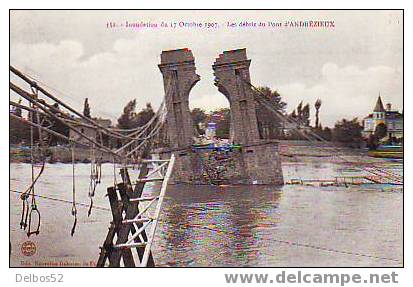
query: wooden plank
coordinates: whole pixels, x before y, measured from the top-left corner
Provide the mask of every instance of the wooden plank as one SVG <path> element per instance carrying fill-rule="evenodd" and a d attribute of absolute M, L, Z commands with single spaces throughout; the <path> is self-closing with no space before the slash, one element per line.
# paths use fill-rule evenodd
<path fill-rule="evenodd" d="M 113 267 L 120 267 L 116 266 L 116 262 L 111 262 L 111 256 L 110 256 L 113 251 L 113 240 L 116 233 L 119 237 L 119 228 L 121 225 L 123 220 L 122 215 L 123 204 L 119 202 L 118 197 L 116 191 L 113 187 L 109 187 L 107 190 L 110 204 L 112 212 L 113 220 L 110 227 L 104 243 L 101 249 L 100 255 L 98 260 L 97 267 L 104 267 L 106 261 L 109 257 L 109 265 Z M 135 267 L 135 265 L 132 254 L 131 250 L 123 254 L 123 259 L 125 266 L 130 267 Z"/>
<path fill-rule="evenodd" d="M 139 202 L 129 202 L 129 198 L 141 197 L 144 189 L 145 183 L 139 183 L 135 185 L 134 190 L 130 189 L 125 189 L 125 193 L 122 197 L 122 192 L 120 196 L 126 200 L 133 210 L 136 210 L 136 214 L 133 213 L 131 218 L 125 217 L 128 219 L 134 219 L 139 212 Z M 139 177 L 144 177 L 148 174 L 149 170 L 148 164 L 143 163 L 140 168 Z M 124 181 L 129 183 L 131 182 L 129 175 L 127 172 L 121 170 L 121 175 Z M 148 262 L 148 267 L 155 267 L 154 259 L 151 251 Z M 138 256 L 141 261 L 144 253 L 144 247 L 137 247 Z M 147 242 L 148 238 L 146 232 L 144 231 L 141 233 L 143 240 Z M 130 224 L 130 226 L 132 233 L 137 232 L 133 224 Z M 139 228 L 144 224 L 140 223 L 136 223 Z M 130 184 L 126 186 L 132 187 Z"/>
<path fill-rule="evenodd" d="M 111 224 L 105 240 L 101 249 L 98 261 L 97 262 L 96 267 L 104 267 L 105 265 L 105 263 L 108 257 L 113 244 L 113 239 L 116 233 L 115 228 L 115 226 L 113 222 L 111 222 Z"/>
<path fill-rule="evenodd" d="M 129 234 L 131 230 L 131 224 L 123 224 L 120 228 L 118 234 L 117 241 L 116 239 L 116 244 L 126 243 L 128 239 Z M 120 262 L 124 250 L 116 249 L 111 252 L 109 256 L 110 266 L 119 266 Z M 137 204 L 135 203 L 127 203 L 125 212 L 126 214 L 125 219 L 131 219 L 135 217 L 138 213 Z M 121 190 L 127 190 L 129 185 L 127 183 L 127 174 L 126 176 L 127 170 L 120 173 L 124 175 L 122 177 L 124 181 L 123 185 L 118 185 L 119 190 L 120 190 L 120 194 L 124 194 L 125 192 Z"/>
<path fill-rule="evenodd" d="M 144 189 L 145 183 L 143 182 L 137 182 L 134 189 L 132 193 L 131 193 L 127 195 L 131 198 L 136 197 L 141 197 Z M 143 178 L 147 176 L 149 172 L 149 168 L 147 163 L 143 163 L 138 178 Z M 155 264 L 151 250 L 150 252 L 147 267 L 155 267 Z M 147 158 L 149 156 L 150 152 L 149 148 L 146 148 L 142 156 L 143 158 Z M 145 231 L 142 235 L 142 236 L 145 241 L 148 241 L 148 239 Z M 134 215 L 136 216 L 139 212 L 139 206 L 137 206 L 137 208 L 138 212 Z M 143 249 L 142 251 L 142 256 L 143 254 Z"/>
<path fill-rule="evenodd" d="M 119 200 L 115 189 L 108 191 L 108 195 L 111 207 L 113 217 L 115 225 L 115 229 L 118 237 L 120 236 L 120 232 L 122 225 L 123 217 L 122 213 L 126 206 L 122 203 L 124 202 L 119 202 Z M 132 251 L 129 249 L 125 249 L 127 250 L 122 250 L 122 256 L 125 267 L 134 267 L 136 266 L 133 258 Z M 110 255 L 108 259 L 111 259 Z M 114 262 L 115 265 L 118 262 Z M 118 267 L 120 266 L 115 266 Z"/>
<path fill-rule="evenodd" d="M 125 206 L 127 206 L 132 203 L 129 202 L 129 199 L 127 195 L 126 188 L 123 182 L 117 185 L 119 186 L 118 187 L 119 191 L 122 201 Z M 141 260 L 143 256 L 144 250 L 141 246 L 136 248 L 138 255 L 139 259 Z M 133 224 L 130 224 L 130 231 L 135 234 L 136 230 Z M 137 206 L 136 213 L 133 218 L 128 218 L 128 213 L 125 217 L 125 219 L 132 219 L 139 213 L 139 209 Z M 137 243 L 141 243 L 142 242 L 138 236 L 134 241 Z M 138 228 L 142 227 L 143 223 L 137 223 Z M 144 230 L 142 233 L 143 238 L 146 239 L 143 235 L 147 236 Z M 136 208 L 133 206 L 131 206 L 131 210 L 132 209 Z"/>
<path fill-rule="evenodd" d="M 141 261 L 141 266 L 145 267 L 148 266 L 151 249 L 151 247 L 154 237 L 162 206 L 162 204 L 165 194 L 168 183 L 168 181 L 171 175 L 175 159 L 174 155 L 172 155 L 165 175 L 165 179 L 162 184 L 161 190 L 159 196 L 158 204 L 157 204 L 154 216 L 154 220 L 152 224 L 151 229 L 149 232 L 149 237 L 147 241 L 148 242 L 145 248 L 145 253 L 143 258 Z"/>
<path fill-rule="evenodd" d="M 122 223 L 122 214 L 123 204 L 119 202 L 118 197 L 116 191 L 114 187 L 108 187 L 107 192 L 111 208 L 113 219 L 109 228 L 109 230 L 103 245 L 101 249 L 100 255 L 97 263 L 97 267 L 104 267 L 107 257 L 110 261 L 110 255 L 112 251 L 113 241 L 115 234 L 119 234 L 119 228 Z M 132 254 L 129 249 L 129 253 L 125 253 L 124 260 L 125 265 L 131 266 L 135 266 Z"/>
<path fill-rule="evenodd" d="M 127 169 L 121 169 L 121 175 L 125 189 L 126 194 L 127 198 L 141 197 L 144 187 L 145 183 L 137 183 L 133 191 L 132 188 L 131 181 Z M 117 239 L 116 244 L 121 244 L 127 242 L 129 234 L 133 227 L 133 224 L 123 224 L 120 228 Z M 139 213 L 138 202 L 128 202 L 125 212 L 126 214 L 125 219 L 132 219 Z M 121 254 L 122 256 L 122 250 L 117 249 L 113 250 L 109 256 L 110 265 L 116 266 L 116 265 L 120 264 Z M 140 167 L 139 178 L 145 177 L 148 173 L 149 169 L 146 163 L 143 163 Z M 149 155 L 150 148 L 148 145 L 143 152 L 143 158 Z M 150 268 L 154 266 L 152 254 L 150 254 L 151 264 Z M 145 241 L 147 240 L 146 234 L 141 234 Z M 140 252 L 138 248 L 138 255 Z M 147 265 L 149 266 L 149 260 Z"/>

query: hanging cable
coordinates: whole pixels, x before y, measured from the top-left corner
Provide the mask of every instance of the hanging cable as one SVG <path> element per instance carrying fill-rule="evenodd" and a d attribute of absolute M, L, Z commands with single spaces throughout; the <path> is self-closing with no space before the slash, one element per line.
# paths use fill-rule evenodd
<path fill-rule="evenodd" d="M 308 140 L 314 145 L 314 140 L 311 139 L 308 134 L 304 133 L 300 128 L 300 123 L 293 119 L 287 117 L 273 107 L 266 98 L 264 94 L 257 88 L 249 82 L 243 79 L 243 80 L 248 86 L 252 88 L 256 95 L 255 99 L 265 107 L 274 113 L 280 120 L 285 122 L 292 123 L 298 127 L 293 129 L 295 130 Z M 388 184 L 400 184 L 403 178 L 388 171 L 383 169 L 378 168 L 372 164 L 366 164 L 366 167 L 356 167 L 360 170 L 365 171 L 374 175 L 379 175 L 376 173 L 380 172 L 380 176 L 386 178 L 391 181 L 393 181 Z M 344 156 L 340 155 L 340 151 L 337 147 L 333 145 L 323 138 L 314 132 L 310 130 L 307 131 L 317 140 L 327 144 L 335 150 L 338 154 L 333 154 L 333 157 L 336 157 L 343 161 L 347 163 L 349 162 Z"/>
<path fill-rule="evenodd" d="M 28 203 L 29 194 L 25 193 L 21 193 L 20 198 L 22 201 L 22 210 L 21 215 L 20 228 L 24 230 L 26 230 L 27 224 L 27 218 L 29 211 L 29 201 Z"/>
<path fill-rule="evenodd" d="M 27 236 L 29 237 L 34 234 L 37 235 L 38 235 L 40 231 L 41 217 L 40 213 L 37 207 L 35 196 L 34 192 L 32 192 L 31 208 L 30 210 L 29 217 L 28 221 L 29 221 L 28 225 L 28 229 Z M 33 232 L 32 228 L 32 221 L 34 217 L 37 217 L 37 225 Z"/>
<path fill-rule="evenodd" d="M 34 137 L 34 131 L 32 126 L 30 132 L 30 141 L 31 147 L 30 152 L 31 160 L 31 176 L 32 182 L 28 188 L 21 194 L 22 206 L 22 214 L 21 218 L 20 227 L 25 230 L 28 226 L 27 236 L 29 237 L 34 234 L 37 235 L 39 234 L 41 219 L 40 213 L 37 207 L 35 195 L 35 184 L 43 172 L 45 164 L 45 160 L 44 156 L 40 155 L 42 161 L 41 168 L 36 177 L 35 174 L 35 163 L 34 150 L 35 146 Z M 37 117 L 37 122 L 41 122 L 38 114 L 36 114 L 35 108 L 30 115 L 30 117 L 33 122 L 33 116 L 36 115 Z M 36 216 L 37 218 L 37 223 L 36 227 L 34 231 L 32 229 L 32 222 Z M 39 144 L 41 144 L 41 134 L 39 131 Z M 33 90 L 35 97 L 37 92 Z M 31 196 L 31 201 L 29 205 L 29 199 Z M 39 152 L 42 152 L 41 148 Z"/>
<path fill-rule="evenodd" d="M 52 197 L 41 195 L 35 194 L 36 198 L 46 199 L 47 200 L 64 203 L 69 204 L 73 204 L 73 202 L 69 200 L 66 200 Z M 109 208 L 94 205 L 93 209 L 104 211 L 111 211 L 111 209 Z M 89 204 L 78 202 L 76 202 L 76 206 L 80 206 L 82 207 L 89 208 Z M 11 192 L 22 195 L 21 194 L 23 193 L 16 190 L 8 190 Z"/>
<path fill-rule="evenodd" d="M 34 154 L 33 150 L 34 142 L 34 137 L 33 126 L 31 126 L 30 129 L 30 151 L 31 173 L 31 181 L 32 181 L 31 185 L 27 188 L 25 192 L 22 193 L 20 197 L 22 201 L 22 210 L 21 215 L 20 228 L 26 230 L 27 226 L 28 217 L 29 211 L 29 204 L 28 199 L 30 195 L 30 192 L 33 187 L 34 177 Z M 31 122 L 33 119 L 33 113 L 30 113 L 29 115 Z M 32 103 L 29 103 L 30 107 L 32 107 Z"/>
<path fill-rule="evenodd" d="M 89 126 L 91 125 L 94 129 L 99 130 L 110 136 L 118 138 L 124 138 L 134 140 L 136 133 L 139 133 L 144 127 L 144 126 L 131 129 L 126 129 L 108 128 L 101 125 L 92 119 L 84 116 L 81 112 L 77 111 L 71 107 L 67 104 L 57 98 L 36 83 L 38 82 L 45 86 L 50 87 L 42 83 L 30 76 L 22 72 L 11 66 L 10 67 L 10 71 L 18 77 L 24 81 L 37 89 L 46 97 L 50 99 L 61 106 L 82 119 L 87 122 Z M 127 131 L 133 131 L 133 134 L 125 135 L 121 133 Z M 52 89 L 62 94 L 64 94 L 53 88 Z"/>
<path fill-rule="evenodd" d="M 74 222 L 71 231 L 71 236 L 75 235 L 74 234 L 77 223 L 77 218 L 76 199 L 75 180 L 75 156 L 74 145 L 75 144 L 71 143 L 71 147 L 72 167 L 72 208 L 71 212 L 73 217 L 74 215 Z"/>
<path fill-rule="evenodd" d="M 114 184 L 114 188 L 117 189 L 117 185 L 116 172 L 116 166 L 115 157 L 113 157 L 113 172 Z"/>
<path fill-rule="evenodd" d="M 95 149 L 94 145 L 91 145 L 90 158 L 91 165 L 90 172 L 90 179 L 89 190 L 88 195 L 90 199 L 90 206 L 88 212 L 88 217 L 89 215 L 90 217 L 93 206 L 93 198 L 95 195 L 95 191 L 97 186 L 100 182 L 101 172 L 101 168 L 100 164 L 96 158 Z"/>
<path fill-rule="evenodd" d="M 91 163 L 90 178 L 89 191 L 88 195 L 90 199 L 90 206 L 88 212 L 88 216 L 90 216 L 93 205 L 93 198 L 96 185 L 95 184 L 95 164 L 94 149 L 92 144 L 91 147 Z"/>

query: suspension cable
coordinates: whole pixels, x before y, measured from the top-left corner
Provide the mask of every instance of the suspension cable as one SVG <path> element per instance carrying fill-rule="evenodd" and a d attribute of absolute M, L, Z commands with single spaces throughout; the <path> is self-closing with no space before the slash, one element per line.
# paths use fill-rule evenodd
<path fill-rule="evenodd" d="M 71 236 L 75 235 L 74 234 L 77 223 L 77 217 L 76 198 L 75 179 L 75 156 L 74 145 L 72 142 L 71 147 L 72 167 L 72 208 L 71 212 L 73 217 L 74 215 L 74 222 L 71 231 Z"/>
<path fill-rule="evenodd" d="M 52 197 L 36 194 L 35 197 L 49 200 L 59 202 L 70 204 L 73 204 L 73 201 L 66 200 Z M 111 209 L 94 205 L 93 208 L 93 209 L 105 211 L 111 211 Z M 76 202 L 75 204 L 82 207 L 89 208 L 89 204 Z M 16 190 L 11 190 L 9 191 L 18 194 L 22 194 L 24 193 Z"/>
<path fill-rule="evenodd" d="M 10 66 L 10 71 L 20 78 L 26 82 L 31 86 L 35 86 L 42 94 L 51 99 L 62 106 L 78 116 L 89 123 L 98 127 L 110 133 L 111 133 L 115 133 L 110 131 L 105 127 L 97 123 L 91 119 L 85 116 L 81 113 L 72 108 L 63 102 L 52 95 L 40 86 L 38 86 L 36 82 L 30 79 L 21 72 L 12 66 Z M 120 136 L 122 135 L 121 134 L 116 133 L 114 134 L 118 134 Z"/>
<path fill-rule="evenodd" d="M 56 116 L 51 112 L 44 107 L 39 104 L 36 100 L 34 100 L 32 96 L 27 92 L 10 82 L 10 88 L 17 93 L 30 102 L 34 103 L 33 104 L 41 109 L 47 114 L 53 118 L 64 124 L 77 134 L 91 143 L 96 144 L 96 145 L 110 153 L 114 153 L 113 151 L 101 145 L 94 140 L 86 136 L 80 131 L 74 127 L 70 124 L 66 123 L 60 118 Z M 42 104 L 50 108 L 50 105 L 44 103 Z"/>
<path fill-rule="evenodd" d="M 76 115 L 82 119 L 88 122 L 94 128 L 103 130 L 107 134 L 114 137 L 119 138 L 128 138 L 133 139 L 134 134 L 130 135 L 125 135 L 121 132 L 130 132 L 132 131 L 136 133 L 140 131 L 145 127 L 138 127 L 131 129 L 108 128 L 101 125 L 92 119 L 83 115 L 83 114 L 75 110 L 63 102 L 52 95 L 37 84 L 37 82 L 32 80 L 31 77 L 18 70 L 11 65 L 9 70 L 19 77 L 27 83 L 32 87 L 35 87 L 44 95 Z"/>
<path fill-rule="evenodd" d="M 260 97 L 255 97 L 258 101 L 258 102 L 262 103 L 264 107 L 265 107 L 274 113 L 277 117 L 283 121 L 289 122 L 299 126 L 299 123 L 293 119 L 289 119 L 284 115 L 277 110 L 266 100 L 265 96 L 259 89 L 254 86 L 249 82 L 243 79 L 243 81 L 249 85 Z M 333 145 L 320 136 L 313 132 L 314 131 L 309 130 L 310 133 L 319 140 L 333 148 L 339 153 L 342 151 L 339 148 Z M 379 169 L 373 165 L 366 165 L 370 168 L 381 171 L 383 173 L 385 173 L 388 179 L 395 178 L 397 180 L 401 180 L 401 177 L 393 174 L 385 170 Z M 309 137 L 305 136 L 304 132 L 297 128 L 292 128 L 299 132 L 310 141 L 313 145 L 315 143 Z M 334 154 L 335 157 L 339 158 L 346 163 L 350 161 L 339 154 Z M 373 173 L 370 169 L 356 167 L 357 169 L 365 171 L 371 173 Z"/>

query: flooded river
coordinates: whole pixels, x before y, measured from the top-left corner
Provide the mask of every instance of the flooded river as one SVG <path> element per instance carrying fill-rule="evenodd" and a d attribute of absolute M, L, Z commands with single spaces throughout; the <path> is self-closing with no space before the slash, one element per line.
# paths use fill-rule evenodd
<path fill-rule="evenodd" d="M 368 184 L 360 186 L 344 187 L 325 187 L 301 185 L 230 187 L 171 185 L 167 191 L 153 249 L 155 262 L 159 266 L 353 266 L 401 266 L 403 258 L 403 192 L 388 185 Z M 113 165 L 103 164 L 103 179 L 96 192 L 95 205 L 98 209 L 94 209 L 91 216 L 87 216 L 89 172 L 90 167 L 86 164 L 76 164 L 76 179 L 77 201 L 86 205 L 78 207 L 78 222 L 75 234 L 71 238 L 70 233 L 73 222 L 70 203 L 43 198 L 37 200 L 42 219 L 40 235 L 29 238 L 36 246 L 36 253 L 32 256 L 24 256 L 21 252 L 21 244 L 29 239 L 20 228 L 21 202 L 16 191 L 23 191 L 30 182 L 30 164 L 11 164 L 10 197 L 10 226 L 12 250 L 11 266 L 91 266 L 96 262 L 111 219 L 108 200 L 105 196 L 107 186 L 113 184 Z M 350 167 L 315 158 L 299 162 L 287 161 L 283 163 L 284 181 L 297 178 L 332 178 L 345 172 L 355 175 L 359 173 Z M 37 194 L 48 197 L 71 201 L 72 196 L 71 175 L 71 164 L 48 164 L 36 187 Z M 401 173 L 402 163 L 381 162 L 388 164 L 397 172 Z M 156 193 L 160 189 L 152 187 L 145 190 L 144 194 Z"/>

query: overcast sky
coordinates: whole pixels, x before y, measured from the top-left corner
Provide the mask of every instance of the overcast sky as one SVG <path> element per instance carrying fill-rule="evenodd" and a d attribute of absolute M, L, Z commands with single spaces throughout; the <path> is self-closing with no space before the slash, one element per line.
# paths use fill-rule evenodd
<path fill-rule="evenodd" d="M 143 11 L 11 11 L 11 64 L 57 90 L 57 95 L 81 111 L 84 97 L 89 98 L 93 116 L 117 118 L 128 101 L 136 97 L 139 108 L 150 102 L 157 108 L 163 96 L 162 78 L 158 68 L 161 51 L 187 47 L 192 50 L 201 80 L 193 89 L 190 96 L 190 106 L 209 110 L 229 105 L 227 101 L 213 84 L 213 72 L 211 66 L 218 55 L 224 50 L 247 48 L 248 57 L 252 60 L 250 70 L 252 83 L 256 86 L 266 86 L 279 91 L 291 111 L 302 100 L 311 104 L 311 115 L 313 119 L 315 99 L 320 98 L 323 102 L 320 113 L 322 124 L 331 126 L 341 118 L 363 117 L 372 111 L 378 94 L 382 95 L 384 103 L 391 102 L 394 108 L 401 111 L 403 106 L 403 20 L 401 11 Z M 292 21 L 297 20 L 332 20 L 336 24 L 334 29 L 252 28 L 225 28 L 226 22 L 255 21 Z M 142 21 L 155 23 L 175 21 L 192 22 L 218 22 L 221 28 L 208 30 L 195 28 L 181 29 L 107 29 L 107 21 L 121 23 Z"/>

